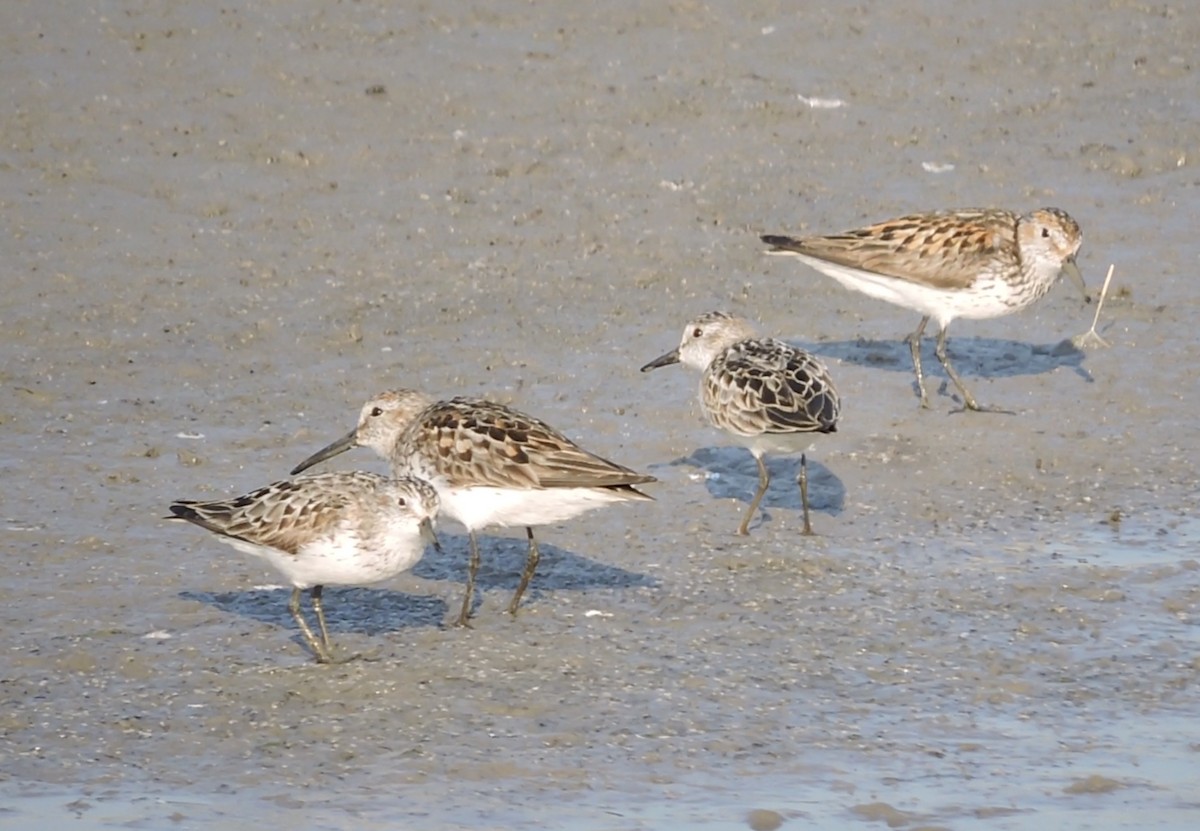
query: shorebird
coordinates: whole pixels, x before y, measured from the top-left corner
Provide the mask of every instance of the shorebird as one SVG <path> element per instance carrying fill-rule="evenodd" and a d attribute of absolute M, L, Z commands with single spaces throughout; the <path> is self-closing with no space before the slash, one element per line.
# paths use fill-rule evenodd
<path fill-rule="evenodd" d="M 841 408 L 838 395 L 825 366 L 811 354 L 778 340 L 758 338 L 750 321 L 719 310 L 701 315 L 687 324 L 679 347 L 641 367 L 643 372 L 679 362 L 702 372 L 699 394 L 702 410 L 710 423 L 732 435 L 749 449 L 758 466 L 759 487 L 736 533 L 747 535 L 749 526 L 769 485 L 770 477 L 763 456 L 769 452 L 801 452 L 811 443 L 811 433 L 834 433 Z M 798 481 L 803 509 L 803 534 L 812 535 L 808 495 L 806 456 L 802 455 Z"/>
<path fill-rule="evenodd" d="M 939 329 L 934 353 L 963 398 L 964 409 L 982 410 L 949 361 L 946 351 L 947 327 L 955 318 L 982 319 L 1001 316 L 1023 309 L 1045 295 L 1061 272 L 1069 275 L 1091 302 L 1075 259 L 1083 238 L 1077 222 L 1059 208 L 1045 208 L 1022 214 L 1000 209 L 959 209 L 914 214 L 831 235 L 802 237 L 766 235 L 760 238 L 772 247 L 769 253 L 791 255 L 850 289 L 921 313 L 924 317 L 908 339 L 922 408 L 929 408 L 921 365 L 920 342 L 927 324 L 934 319 Z"/>
<path fill-rule="evenodd" d="M 421 559 L 427 542 L 437 545 L 432 523 L 439 506 L 437 492 L 426 482 L 409 477 L 392 479 L 366 472 L 331 472 L 280 481 L 233 499 L 208 501 L 179 500 L 170 505 L 173 520 L 185 520 L 214 533 L 218 539 L 243 552 L 263 559 L 290 582 L 293 588 L 288 608 L 318 663 L 336 662 L 322 607 L 323 585 L 363 585 L 382 581 L 411 568 Z M 308 588 L 321 634 L 318 640 L 300 611 L 300 594 Z"/>

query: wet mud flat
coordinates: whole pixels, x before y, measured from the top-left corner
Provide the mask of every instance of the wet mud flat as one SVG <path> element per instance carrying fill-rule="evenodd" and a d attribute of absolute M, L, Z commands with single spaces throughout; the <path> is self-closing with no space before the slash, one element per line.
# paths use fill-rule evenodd
<path fill-rule="evenodd" d="M 446 3 L 437 10 L 300 3 L 262 9 L 189 3 L 85 8 L 62 3 L 2 10 L 0 66 L 14 110 L 0 129 L 0 218 L 5 228 L 0 455 L 6 552 L 0 591 L 0 827 L 37 827 L 47 816 L 88 826 L 233 828 L 278 820 L 318 827 L 801 828 L 1191 828 L 1199 811 L 1197 491 L 1196 216 L 1200 149 L 1192 56 L 1200 25 L 1183 7 L 1081 6 L 1064 30 L 1061 9 L 1023 2 L 1017 15 L 982 2 L 784 11 L 768 4 L 585 8 Z M 402 384 L 440 395 L 485 393 L 546 419 L 592 450 L 658 476 L 655 504 L 617 507 L 538 534 L 544 557 L 520 615 L 503 614 L 525 556 L 523 534 L 485 534 L 481 605 L 471 631 L 446 627 L 463 587 L 467 537 L 454 525 L 412 573 L 375 588 L 327 591 L 326 608 L 337 643 L 369 659 L 327 668 L 310 663 L 272 574 L 193 531 L 160 522 L 169 500 L 237 494 L 270 481 L 351 426 L 361 400 Z M 915 316 L 850 293 L 798 264 L 764 257 L 758 233 L 833 230 L 932 206 L 1066 207 L 1085 229 L 1080 264 L 1092 288 L 1117 264 L 1101 331 L 1112 348 L 1080 352 L 1067 343 L 1092 317 L 1065 285 L 1021 315 L 951 327 L 950 355 L 979 400 L 1017 414 L 961 414 L 926 344 L 932 410 L 917 411 L 906 344 Z M 732 535 L 755 485 L 754 460 L 699 421 L 692 375 L 636 369 L 676 343 L 683 321 L 711 308 L 730 308 L 828 361 L 845 405 L 842 424 L 808 452 L 817 538 L 800 538 L 795 458 L 771 459 L 774 483 L 748 539 Z M 383 469 L 362 450 L 337 466 Z"/>
<path fill-rule="evenodd" d="M 1194 533 L 1159 526 L 1114 546 L 1141 559 L 1168 540 L 1172 549 L 1141 564 L 1053 543 L 1039 537 L 996 539 L 992 549 L 962 537 L 950 565 L 944 547 L 877 544 L 869 557 L 827 539 L 800 555 L 785 530 L 756 545 L 695 546 L 678 566 L 646 558 L 641 586 L 587 588 L 588 572 L 563 551 L 548 556 L 548 590 L 514 621 L 502 612 L 522 548 L 515 538 L 485 577 L 485 601 L 472 632 L 441 628 L 447 589 L 453 606 L 461 583 L 418 577 L 396 589 L 330 592 L 330 618 L 339 642 L 372 659 L 334 667 L 311 664 L 283 609 L 284 589 L 240 591 L 206 597 L 181 589 L 170 601 L 179 630 L 61 635 L 19 655 L 6 688 L 24 703 L 9 719 L 9 735 L 36 734 L 52 723 L 57 742 L 10 756 L 10 768 L 24 771 L 21 794 L 78 794 L 57 807 L 87 816 L 179 817 L 206 825 L 300 809 L 319 827 L 335 827 L 349 818 L 386 824 L 432 820 L 450 827 L 533 822 L 565 827 L 654 827 L 679 821 L 706 827 L 735 827 L 755 810 L 822 824 L 881 819 L 915 827 L 1020 827 L 1033 820 L 1073 823 L 1116 805 L 1133 816 L 1178 819 L 1194 811 L 1190 689 L 1196 666 L 1197 563 L 1181 551 L 1195 544 Z M 94 655 L 119 653 L 115 666 L 99 666 Z"/>

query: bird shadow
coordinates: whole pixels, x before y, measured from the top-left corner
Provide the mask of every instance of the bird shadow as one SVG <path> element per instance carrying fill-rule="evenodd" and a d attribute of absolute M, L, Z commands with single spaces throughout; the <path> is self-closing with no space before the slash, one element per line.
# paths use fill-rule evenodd
<path fill-rule="evenodd" d="M 554 533 L 554 526 L 533 529 L 541 556 L 536 572 L 522 600 L 523 604 L 547 591 L 581 591 L 597 588 L 657 587 L 658 581 L 650 576 L 600 562 L 545 542 L 544 536 Z M 515 591 L 525 566 L 528 552 L 528 541 L 523 532 L 518 536 L 491 536 L 486 531 L 477 533 L 481 564 L 476 580 L 478 590 L 504 589 Z M 426 579 L 459 582 L 465 585 L 470 546 L 468 535 L 450 535 L 438 530 L 442 552 L 430 551 L 413 570 L 413 574 Z"/>
<path fill-rule="evenodd" d="M 323 597 L 326 621 L 332 637 L 342 632 L 373 636 L 415 627 L 444 627 L 448 609 L 448 600 L 436 596 L 414 595 L 384 588 L 325 586 Z M 536 529 L 540 558 L 539 566 L 522 600 L 522 606 L 545 592 L 560 590 L 582 591 L 591 588 L 655 587 L 659 581 L 646 575 L 598 562 L 544 542 Z M 274 587 L 239 591 L 211 592 L 187 590 L 178 593 L 179 598 L 205 603 L 225 612 L 286 628 L 296 626 L 287 608 L 292 589 Z M 478 535 L 481 566 L 475 582 L 479 592 L 495 589 L 515 591 L 526 563 L 528 544 L 523 534 L 518 538 Z M 469 536 L 438 533 L 441 551 L 430 550 L 410 573 L 423 579 L 465 583 L 469 553 Z M 302 613 L 314 624 L 307 590 L 301 600 Z"/>
<path fill-rule="evenodd" d="M 376 636 L 415 627 L 441 627 L 448 610 L 446 601 L 436 596 L 414 595 L 389 589 L 358 587 L 326 586 L 322 595 L 326 621 L 331 634 L 348 633 Z M 291 588 L 273 587 L 238 591 L 212 592 L 185 590 L 178 594 L 179 598 L 205 603 L 223 611 L 284 628 L 295 629 L 295 623 L 287 609 Z M 301 611 L 311 623 L 315 625 L 309 597 L 306 590 L 301 598 Z"/>
<path fill-rule="evenodd" d="M 951 336 L 947 343 L 948 359 L 963 377 L 997 378 L 1044 374 L 1066 366 L 1088 383 L 1094 383 L 1094 377 L 1082 365 L 1086 354 L 1069 340 L 1048 344 L 1036 344 L 1004 339 L 961 337 Z M 910 346 L 905 339 L 885 340 L 860 338 L 853 340 L 813 342 L 789 342 L 818 356 L 856 365 L 909 373 L 913 371 Z M 927 337 L 922 340 L 921 360 L 924 373 L 929 377 L 948 378 L 934 353 L 934 338 Z"/>
<path fill-rule="evenodd" d="M 670 461 L 669 466 L 685 466 L 705 471 L 704 484 L 710 495 L 719 499 L 736 499 L 748 506 L 758 489 L 758 468 L 752 454 L 745 447 L 702 447 L 689 455 Z M 800 455 L 774 456 L 769 454 L 763 458 L 771 478 L 759 508 L 759 516 L 751 519 L 751 527 L 771 521 L 770 509 L 785 509 L 796 513 L 798 522 L 803 509 L 797 480 L 800 472 Z M 807 462 L 809 503 L 812 510 L 836 516 L 844 510 L 845 486 L 835 474 L 808 454 Z"/>

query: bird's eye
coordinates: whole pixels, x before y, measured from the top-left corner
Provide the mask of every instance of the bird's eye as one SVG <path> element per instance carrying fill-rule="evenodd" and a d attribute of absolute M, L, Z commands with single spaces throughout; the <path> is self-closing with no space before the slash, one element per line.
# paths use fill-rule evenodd
<path fill-rule="evenodd" d="M 407 501 L 404 497 L 397 498 L 397 503 L 399 507 L 403 508 L 407 506 Z"/>
<path fill-rule="evenodd" d="M 384 410 L 377 406 L 372 409 L 371 414 L 372 417 L 378 417 L 382 415 Z"/>
<path fill-rule="evenodd" d="M 703 329 L 700 327 L 696 327 L 693 332 L 693 338 L 700 338 L 703 333 Z"/>
<path fill-rule="evenodd" d="M 1049 238 L 1050 234 L 1049 229 L 1046 228 L 1042 228 L 1041 235 L 1044 238 Z"/>

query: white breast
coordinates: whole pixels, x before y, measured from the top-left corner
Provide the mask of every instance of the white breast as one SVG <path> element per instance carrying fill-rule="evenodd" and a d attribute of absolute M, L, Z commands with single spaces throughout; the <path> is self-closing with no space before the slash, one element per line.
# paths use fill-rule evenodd
<path fill-rule="evenodd" d="M 405 522 L 398 519 L 382 526 L 370 540 L 363 540 L 355 529 L 343 527 L 303 545 L 295 555 L 276 549 L 228 537 L 218 538 L 240 551 L 264 559 L 294 587 L 307 588 L 316 585 L 366 585 L 390 578 L 414 566 L 423 556 L 425 545 L 412 520 Z"/>

